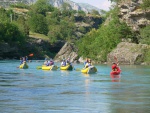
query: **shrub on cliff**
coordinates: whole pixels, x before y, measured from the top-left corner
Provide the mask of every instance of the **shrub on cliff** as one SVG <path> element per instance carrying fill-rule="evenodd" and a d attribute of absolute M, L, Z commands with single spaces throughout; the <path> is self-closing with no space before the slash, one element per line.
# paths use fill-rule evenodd
<path fill-rule="evenodd" d="M 139 42 L 145 44 L 149 44 L 150 46 L 150 25 L 149 25 L 144 28 L 140 30 L 141 40 L 140 38 Z"/>
<path fill-rule="evenodd" d="M 149 9 L 150 9 L 150 0 L 142 0 L 143 3 L 141 5 L 142 9 L 146 10 Z"/>

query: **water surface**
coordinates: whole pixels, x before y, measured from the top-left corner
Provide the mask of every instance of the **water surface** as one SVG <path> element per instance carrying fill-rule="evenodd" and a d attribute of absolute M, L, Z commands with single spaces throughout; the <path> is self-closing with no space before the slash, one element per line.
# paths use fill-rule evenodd
<path fill-rule="evenodd" d="M 150 66 L 139 66 L 131 65 L 133 66 L 125 65 L 121 65 L 122 73 L 121 75 L 115 78 L 111 78 L 109 74 L 111 70 L 110 65 L 96 65 L 98 72 L 95 74 L 87 75 L 75 70 L 80 69 L 84 66 L 81 64 L 73 64 L 75 68 L 73 71 L 62 71 L 59 69 L 56 71 L 49 71 L 37 70 L 36 66 L 42 65 L 43 62 L 38 62 L 34 61 L 28 64 L 30 69 L 18 69 L 19 61 L 0 61 L 0 112 L 3 113 L 65 113 L 146 113 L 150 112 Z M 59 66 L 61 63 L 55 63 Z"/>

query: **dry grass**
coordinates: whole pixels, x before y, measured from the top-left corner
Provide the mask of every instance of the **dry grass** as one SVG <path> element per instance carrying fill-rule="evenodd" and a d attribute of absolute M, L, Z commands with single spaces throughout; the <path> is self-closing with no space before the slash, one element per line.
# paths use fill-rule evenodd
<path fill-rule="evenodd" d="M 47 36 L 42 34 L 30 32 L 29 34 L 29 38 L 30 37 L 38 39 L 42 39 L 46 41 L 50 40 L 49 39 Z"/>

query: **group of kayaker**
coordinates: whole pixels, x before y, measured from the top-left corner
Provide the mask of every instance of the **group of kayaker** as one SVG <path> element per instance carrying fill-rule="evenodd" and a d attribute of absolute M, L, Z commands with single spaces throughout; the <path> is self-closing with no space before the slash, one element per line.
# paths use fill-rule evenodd
<path fill-rule="evenodd" d="M 121 70 L 119 67 L 119 66 L 118 62 L 113 62 L 112 66 L 111 67 L 112 69 L 111 74 L 120 74 Z M 82 69 L 85 69 L 89 67 L 93 67 L 92 62 L 93 61 L 89 58 L 86 58 L 85 62 L 84 63 L 84 68 Z M 63 66 L 72 65 L 70 61 L 70 58 L 66 58 L 68 59 L 63 59 L 61 63 L 62 68 Z M 45 59 L 44 65 L 46 66 L 50 66 L 54 65 L 54 62 L 52 58 L 50 58 L 50 60 Z M 21 57 L 20 60 L 20 65 L 23 64 L 24 64 L 28 61 L 28 57 L 26 55 L 25 57 Z"/>

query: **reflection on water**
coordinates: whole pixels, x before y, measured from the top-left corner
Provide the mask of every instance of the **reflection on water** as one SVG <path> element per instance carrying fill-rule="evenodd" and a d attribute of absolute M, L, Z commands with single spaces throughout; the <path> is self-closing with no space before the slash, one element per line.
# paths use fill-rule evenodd
<path fill-rule="evenodd" d="M 120 73 L 119 75 L 113 75 L 111 74 L 110 76 L 112 80 L 112 82 L 120 82 L 121 77 Z"/>
<path fill-rule="evenodd" d="M 6 61 L 1 63 L 0 64 L 0 109 L 1 113 L 11 113 L 9 112 L 16 113 L 42 113 L 40 112 L 49 113 L 110 113 L 148 113 L 150 108 L 150 97 L 149 99 L 150 93 L 150 73 L 149 66 L 121 66 L 122 74 L 114 76 L 110 76 L 111 67 L 106 65 L 97 65 L 98 72 L 95 74 L 84 74 L 79 71 L 63 71 L 58 69 L 57 71 L 48 71 L 38 70 L 35 68 L 39 65 L 42 65 L 43 62 L 35 62 L 29 63 L 29 69 L 23 70 L 16 68 L 20 61 L 12 62 L 14 61 Z M 80 69 L 83 66 L 79 64 L 74 64 L 75 67 Z"/>

